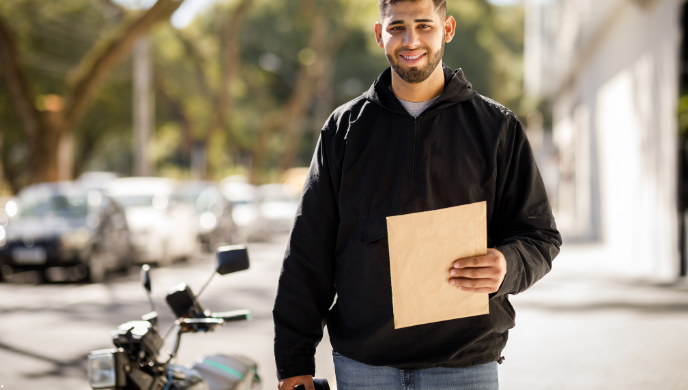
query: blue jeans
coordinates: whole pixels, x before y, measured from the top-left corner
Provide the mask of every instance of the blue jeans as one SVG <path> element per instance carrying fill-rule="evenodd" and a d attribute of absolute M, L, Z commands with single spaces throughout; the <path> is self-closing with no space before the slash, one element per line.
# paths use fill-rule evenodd
<path fill-rule="evenodd" d="M 333 356 L 338 390 L 447 390 L 451 389 L 472 390 L 498 390 L 498 362 L 493 362 L 465 368 L 445 368 L 441 367 L 425 369 L 409 370 L 404 370 L 383 366 L 370 366 L 345 357 L 333 350 Z"/>

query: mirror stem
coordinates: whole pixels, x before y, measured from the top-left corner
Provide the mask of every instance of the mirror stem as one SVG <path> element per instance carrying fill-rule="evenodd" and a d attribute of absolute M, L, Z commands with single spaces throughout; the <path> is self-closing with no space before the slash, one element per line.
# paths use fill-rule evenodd
<path fill-rule="evenodd" d="M 199 292 L 196 296 L 197 299 L 201 294 L 202 294 L 204 290 L 213 278 L 215 274 L 215 272 L 213 272 L 210 277 L 205 283 L 202 287 Z"/>
<path fill-rule="evenodd" d="M 151 311 L 156 311 L 151 295 L 151 293 L 147 293 L 147 295 L 149 302 L 151 306 Z"/>

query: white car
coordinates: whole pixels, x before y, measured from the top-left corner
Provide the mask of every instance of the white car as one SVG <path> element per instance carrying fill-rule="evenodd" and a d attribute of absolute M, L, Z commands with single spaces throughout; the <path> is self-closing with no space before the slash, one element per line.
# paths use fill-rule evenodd
<path fill-rule="evenodd" d="M 280 234 L 289 233 L 293 223 L 299 202 L 299 194 L 293 187 L 281 184 L 266 184 L 258 187 L 258 197 L 259 211 L 268 224 L 270 233 L 273 234 Z"/>
<path fill-rule="evenodd" d="M 189 258 L 194 256 L 197 252 L 197 245 L 198 227 L 196 214 L 192 207 L 176 200 L 175 193 L 177 182 L 170 179 L 154 177 L 127 177 L 108 181 L 106 187 L 107 193 L 125 209 L 126 217 L 131 233 L 131 244 L 138 262 L 154 262 L 161 266 L 170 265 L 174 259 Z"/>
<path fill-rule="evenodd" d="M 267 238 L 268 228 L 267 222 L 263 217 L 259 209 L 258 200 L 258 194 L 255 186 L 249 184 L 247 179 L 241 176 L 231 176 L 224 179 L 220 182 L 220 189 L 225 198 L 232 204 L 232 217 L 237 228 L 236 235 L 236 242 L 260 241 Z"/>

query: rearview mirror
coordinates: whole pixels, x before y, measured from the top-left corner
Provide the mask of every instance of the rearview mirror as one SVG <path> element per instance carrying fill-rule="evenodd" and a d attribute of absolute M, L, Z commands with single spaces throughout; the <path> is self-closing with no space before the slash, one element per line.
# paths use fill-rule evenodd
<path fill-rule="evenodd" d="M 141 281 L 143 286 L 148 293 L 151 293 L 151 282 L 149 274 L 149 270 L 150 268 L 148 264 L 144 264 L 141 269 Z"/>
<path fill-rule="evenodd" d="M 221 275 L 227 274 L 248 269 L 249 267 L 249 259 L 247 250 L 244 245 L 235 245 L 231 246 L 225 246 L 217 248 L 216 257 L 216 272 Z"/>

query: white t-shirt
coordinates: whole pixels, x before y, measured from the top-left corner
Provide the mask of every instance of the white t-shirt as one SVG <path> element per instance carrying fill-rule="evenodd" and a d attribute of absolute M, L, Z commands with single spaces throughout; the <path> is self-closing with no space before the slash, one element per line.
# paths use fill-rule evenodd
<path fill-rule="evenodd" d="M 440 97 L 438 96 L 427 101 L 421 102 L 409 102 L 401 99 L 397 97 L 397 98 L 410 115 L 417 117 L 435 101 Z"/>

